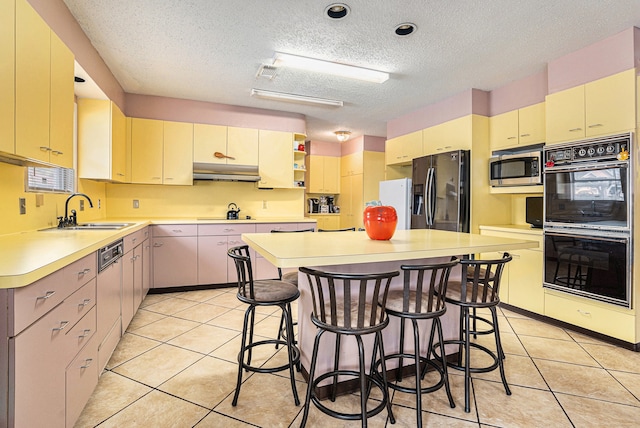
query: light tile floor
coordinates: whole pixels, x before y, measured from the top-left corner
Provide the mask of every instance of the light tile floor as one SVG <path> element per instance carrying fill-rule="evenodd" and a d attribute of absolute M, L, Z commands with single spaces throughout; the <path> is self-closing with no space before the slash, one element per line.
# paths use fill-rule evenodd
<path fill-rule="evenodd" d="M 275 374 L 246 374 L 237 408 L 231 406 L 237 372 L 236 358 L 240 345 L 240 334 L 245 306 L 235 298 L 235 289 L 217 289 L 147 296 L 100 378 L 99 384 L 77 423 L 76 427 L 299 427 L 304 406 L 295 406 L 286 372 Z M 575 332 L 559 328 L 501 309 L 499 319 L 506 356 L 506 373 L 513 395 L 506 396 L 497 371 L 473 377 L 471 413 L 464 413 L 464 378 L 457 372 L 450 373 L 453 394 L 457 407 L 450 409 L 443 389 L 423 397 L 423 425 L 431 427 L 603 427 L 640 426 L 640 354 L 607 344 Z M 368 421 L 371 427 L 412 427 L 416 425 L 415 396 L 394 392 L 393 410 L 397 420 L 395 426 L 388 423 L 385 411 Z M 271 337 L 279 324 L 280 312 L 261 310 L 257 316 L 257 334 Z M 330 418 L 312 406 L 307 427 L 361 426 L 359 422 L 345 422 Z M 351 394 L 338 399 L 336 405 L 349 411 L 359 408 L 359 396 Z M 254 354 L 255 361 L 286 358 L 285 352 L 271 348 Z M 303 403 L 307 384 L 299 373 L 297 379 L 300 398 Z"/>

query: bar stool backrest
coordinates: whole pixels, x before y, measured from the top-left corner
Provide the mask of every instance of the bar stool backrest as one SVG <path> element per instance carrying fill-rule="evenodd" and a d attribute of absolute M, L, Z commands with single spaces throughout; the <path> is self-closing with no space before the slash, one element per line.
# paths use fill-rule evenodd
<path fill-rule="evenodd" d="M 349 227 L 351 228 L 333 229 L 323 229 L 319 228 L 318 231 L 319 232 L 339 232 L 354 231 L 356 230 L 355 227 Z"/>
<path fill-rule="evenodd" d="M 462 272 L 466 274 L 466 281 L 462 281 L 460 301 L 466 303 L 488 303 L 498 301 L 499 289 L 502 274 L 505 264 L 512 260 L 512 256 L 505 252 L 503 258 L 490 260 L 478 259 L 473 260 L 469 259 L 461 260 Z"/>
<path fill-rule="evenodd" d="M 356 331 L 363 334 L 381 329 L 389 322 L 385 312 L 386 302 L 389 288 L 392 278 L 399 276 L 399 271 L 371 274 L 349 274 L 324 272 L 302 267 L 299 271 L 306 274 L 309 282 L 313 304 L 312 321 L 318 326 L 330 331 L 345 333 Z"/>
<path fill-rule="evenodd" d="M 241 296 L 246 299 L 255 300 L 255 297 L 253 285 L 253 281 L 252 266 L 250 256 L 249 247 L 246 245 L 230 248 L 227 255 L 233 259 L 237 272 L 238 292 L 238 296 Z"/>
<path fill-rule="evenodd" d="M 402 312 L 407 313 L 433 313 L 444 312 L 445 308 L 445 300 L 449 278 L 452 268 L 460 262 L 457 258 L 444 263 L 425 265 L 402 265 L 400 269 L 404 272 L 403 281 L 403 295 Z"/>

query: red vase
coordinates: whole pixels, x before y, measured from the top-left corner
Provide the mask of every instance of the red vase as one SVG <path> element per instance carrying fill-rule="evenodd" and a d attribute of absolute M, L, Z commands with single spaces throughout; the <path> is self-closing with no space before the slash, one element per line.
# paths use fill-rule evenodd
<path fill-rule="evenodd" d="M 363 216 L 364 227 L 369 237 L 374 240 L 390 240 L 394 233 L 397 223 L 397 214 L 395 209 L 390 206 L 370 206 L 365 209 Z"/>

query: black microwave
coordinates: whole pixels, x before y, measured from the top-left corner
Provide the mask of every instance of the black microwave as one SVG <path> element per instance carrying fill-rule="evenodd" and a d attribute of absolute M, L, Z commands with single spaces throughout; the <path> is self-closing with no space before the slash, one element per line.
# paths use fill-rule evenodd
<path fill-rule="evenodd" d="M 538 185 L 542 185 L 542 151 L 534 151 L 536 152 L 518 153 L 501 155 L 490 158 L 490 185 L 494 187 L 521 186 Z"/>

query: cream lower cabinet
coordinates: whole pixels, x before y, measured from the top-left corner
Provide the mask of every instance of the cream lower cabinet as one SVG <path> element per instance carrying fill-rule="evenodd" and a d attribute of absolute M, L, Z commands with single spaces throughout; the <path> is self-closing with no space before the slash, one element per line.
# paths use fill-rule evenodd
<path fill-rule="evenodd" d="M 0 291 L 0 302 L 7 308 L 5 321 L 0 329 L 5 337 L 0 354 L 0 366 L 5 374 L 0 376 L 4 404 L 0 408 L 4 412 L 0 417 L 6 427 L 72 427 L 98 381 L 97 329 L 96 308 L 96 255 L 91 254 L 48 276 L 25 287 Z"/>
<path fill-rule="evenodd" d="M 513 257 L 504 270 L 500 287 L 500 298 L 504 303 L 539 314 L 544 314 L 545 302 L 543 283 L 543 249 L 541 233 L 520 233 L 516 231 L 510 232 L 481 228 L 481 234 L 491 236 L 530 240 L 538 242 L 538 248 L 515 250 L 509 252 Z M 503 253 L 487 253 L 482 255 L 483 258 L 501 258 Z"/>
<path fill-rule="evenodd" d="M 316 220 L 317 225 L 317 229 L 323 229 L 327 230 L 340 229 L 340 214 L 321 215 L 323 214 L 310 214 L 309 218 Z"/>
<path fill-rule="evenodd" d="M 197 224 L 177 224 L 175 225 L 153 225 L 152 239 L 153 259 L 153 288 L 162 288 L 197 284 L 197 269 L 198 265 L 197 252 Z"/>

